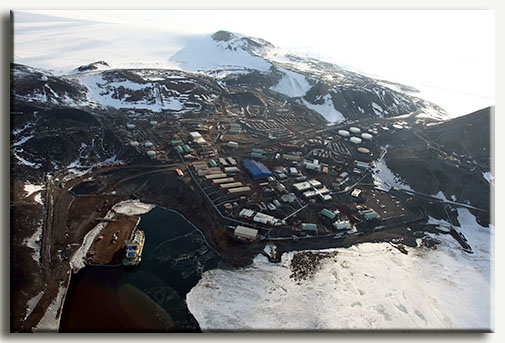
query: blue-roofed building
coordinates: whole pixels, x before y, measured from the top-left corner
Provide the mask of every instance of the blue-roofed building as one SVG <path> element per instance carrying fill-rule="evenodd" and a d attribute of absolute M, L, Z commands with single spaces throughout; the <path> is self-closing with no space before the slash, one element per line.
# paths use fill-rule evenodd
<path fill-rule="evenodd" d="M 248 159 L 245 159 L 241 161 L 243 165 L 246 169 L 253 179 L 265 178 L 271 176 L 272 174 L 268 168 L 263 164 L 260 162 Z"/>

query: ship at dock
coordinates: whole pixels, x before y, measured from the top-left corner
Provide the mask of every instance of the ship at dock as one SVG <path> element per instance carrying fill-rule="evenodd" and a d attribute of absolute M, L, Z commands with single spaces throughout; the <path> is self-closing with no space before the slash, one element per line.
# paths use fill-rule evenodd
<path fill-rule="evenodd" d="M 133 235 L 132 239 L 126 241 L 126 254 L 123 260 L 123 266 L 128 267 L 133 267 L 138 265 L 141 261 L 142 253 L 144 245 L 145 237 L 145 233 L 141 230 L 136 230 Z"/>

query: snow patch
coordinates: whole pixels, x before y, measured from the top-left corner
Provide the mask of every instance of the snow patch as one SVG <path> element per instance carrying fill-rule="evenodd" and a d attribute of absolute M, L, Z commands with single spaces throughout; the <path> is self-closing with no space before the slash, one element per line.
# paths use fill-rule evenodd
<path fill-rule="evenodd" d="M 397 187 L 413 191 L 411 187 L 402 182 L 402 180 L 390 170 L 387 166 L 385 161 L 381 160 L 376 162 L 376 167 L 375 171 L 372 175 L 374 180 L 374 184 L 378 187 L 382 189 L 389 190 L 393 187 Z"/>
<path fill-rule="evenodd" d="M 276 245 L 270 244 L 266 244 L 263 251 L 268 255 L 271 257 L 275 257 L 276 252 L 277 248 Z"/>
<path fill-rule="evenodd" d="M 31 136 L 27 136 L 23 137 L 17 141 L 13 143 L 12 142 L 12 147 L 19 146 L 23 144 L 35 136 L 33 135 L 29 135 Z"/>
<path fill-rule="evenodd" d="M 34 329 L 35 332 L 58 332 L 61 314 L 60 310 L 63 305 L 63 303 L 67 290 L 67 286 L 60 284 L 59 290 L 57 296 L 49 306 L 44 315 Z"/>
<path fill-rule="evenodd" d="M 436 198 L 443 200 L 445 202 L 449 202 L 449 201 L 446 197 L 444 193 L 441 191 L 440 190 L 437 194 L 433 195 Z"/>
<path fill-rule="evenodd" d="M 92 244 L 95 239 L 107 224 L 107 222 L 101 222 L 86 234 L 80 247 L 76 250 L 69 263 L 73 272 L 75 273 L 86 266 L 86 255 Z M 110 219 L 114 218 L 115 214 L 113 212 L 109 211 L 105 217 L 105 219 Z"/>
<path fill-rule="evenodd" d="M 380 117 L 383 117 L 383 113 L 384 111 L 381 106 L 377 104 L 374 102 L 372 102 L 372 107 L 376 115 Z"/>
<path fill-rule="evenodd" d="M 41 199 L 41 194 L 39 193 L 35 195 L 33 199 L 36 202 L 42 205 L 43 205 L 42 198 Z"/>
<path fill-rule="evenodd" d="M 42 164 L 38 163 L 31 162 L 25 159 L 18 155 L 18 153 L 23 152 L 23 149 L 20 149 L 16 148 L 11 150 L 14 157 L 18 160 L 18 164 L 20 164 L 33 168 L 37 169 L 41 168 Z"/>
<path fill-rule="evenodd" d="M 150 204 L 143 203 L 137 200 L 126 200 L 114 205 L 112 209 L 115 213 L 129 216 L 145 214 L 155 207 L 154 205 Z"/>
<path fill-rule="evenodd" d="M 26 309 L 25 320 L 29 317 L 39 302 L 41 298 L 44 293 L 45 292 L 41 291 L 35 296 L 27 301 L 26 305 Z"/>
<path fill-rule="evenodd" d="M 493 185 L 494 185 L 494 177 L 491 172 L 482 172 L 483 177 L 487 180 L 487 182 Z"/>
<path fill-rule="evenodd" d="M 274 91 L 290 97 L 299 97 L 304 96 L 311 86 L 304 75 L 281 68 L 278 69 L 284 74 L 282 78 L 277 85 L 269 88 Z"/>
<path fill-rule="evenodd" d="M 31 236 L 24 239 L 23 241 L 23 245 L 24 245 L 33 250 L 34 250 L 31 255 L 34 261 L 36 261 L 38 265 L 39 264 L 40 258 L 40 251 L 41 249 L 40 242 L 42 234 L 42 222 L 39 222 L 36 230 Z"/>
<path fill-rule="evenodd" d="M 27 194 L 26 197 L 28 197 L 32 194 L 36 192 L 38 192 L 44 189 L 44 186 L 42 185 L 35 185 L 27 183 L 24 186 L 24 190 Z"/>
<path fill-rule="evenodd" d="M 325 118 L 328 122 L 337 123 L 345 121 L 345 118 L 342 113 L 335 109 L 332 98 L 331 98 L 330 94 L 326 94 L 326 95 L 322 97 L 323 101 L 323 104 L 314 104 L 310 103 L 303 98 L 301 100 L 303 105 L 308 108 L 317 112 Z"/>

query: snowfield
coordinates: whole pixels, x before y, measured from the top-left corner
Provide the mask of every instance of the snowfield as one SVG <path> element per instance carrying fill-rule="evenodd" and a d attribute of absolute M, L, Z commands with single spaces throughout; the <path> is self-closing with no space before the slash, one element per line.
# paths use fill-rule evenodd
<path fill-rule="evenodd" d="M 300 97 L 305 95 L 307 91 L 311 88 L 311 84 L 309 83 L 304 75 L 291 71 L 281 68 L 278 69 L 284 74 L 282 78 L 277 85 L 269 88 L 274 91 L 290 97 Z"/>
<path fill-rule="evenodd" d="M 323 104 L 313 104 L 308 102 L 302 98 L 301 103 L 306 107 L 317 112 L 325 118 L 328 122 L 333 123 L 337 123 L 345 121 L 345 118 L 342 113 L 335 109 L 332 98 L 329 93 L 323 96 Z"/>
<path fill-rule="evenodd" d="M 458 219 L 462 226 L 457 229 L 463 232 L 474 250 L 474 254 L 467 254 L 460 248 L 459 244 L 448 235 L 435 237 L 443 242 L 435 251 L 424 247 L 408 248 L 408 255 L 404 255 L 387 243 L 365 243 L 348 248 L 327 250 L 337 252 L 337 256 L 323 261 L 312 279 L 296 282 L 290 278 L 290 264 L 295 252 L 286 253 L 279 264 L 269 263 L 265 256 L 258 255 L 251 266 L 237 270 L 224 270 L 218 269 L 205 272 L 201 280 L 187 295 L 188 307 L 198 321 L 203 331 L 230 330 L 292 329 L 296 330 L 349 329 L 492 329 L 490 307 L 493 290 L 491 280 L 491 243 L 492 229 L 480 226 L 468 210 L 460 208 Z"/>
<path fill-rule="evenodd" d="M 401 179 L 390 170 L 387 166 L 385 160 L 375 162 L 376 166 L 375 170 L 379 172 L 372 174 L 374 180 L 374 184 L 378 187 L 385 190 L 389 191 L 393 187 L 397 187 L 413 191 L 411 187 L 403 183 Z"/>

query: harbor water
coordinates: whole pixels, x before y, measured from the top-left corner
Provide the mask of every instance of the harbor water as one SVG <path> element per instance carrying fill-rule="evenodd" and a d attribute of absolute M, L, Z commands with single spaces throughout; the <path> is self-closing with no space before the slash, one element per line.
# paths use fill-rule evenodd
<path fill-rule="evenodd" d="M 221 258 L 209 247 L 200 231 L 177 212 L 159 207 L 155 207 L 149 213 L 142 215 L 137 229 L 144 231 L 146 238 L 141 263 L 130 271 L 122 266 L 87 266 L 72 277 L 63 308 L 60 324 L 60 332 L 199 332 L 201 328 L 188 310 L 185 300 L 186 295 L 197 283 L 203 272 L 217 267 Z"/>

